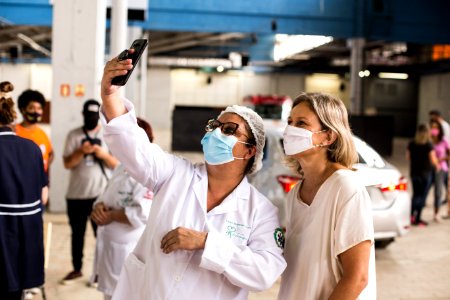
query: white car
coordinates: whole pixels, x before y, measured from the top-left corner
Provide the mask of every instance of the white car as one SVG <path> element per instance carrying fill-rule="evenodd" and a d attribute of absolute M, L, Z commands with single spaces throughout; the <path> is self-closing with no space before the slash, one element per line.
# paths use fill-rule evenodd
<path fill-rule="evenodd" d="M 411 205 L 410 196 L 407 190 L 407 182 L 398 169 L 384 160 L 373 148 L 357 137 L 353 137 L 359 156 L 359 162 L 353 166 L 361 176 L 372 201 L 375 238 L 377 247 L 385 247 L 397 237 L 401 236 L 408 232 L 410 225 L 410 209 Z M 283 131 L 286 123 L 275 120 L 265 120 L 266 130 L 266 143 L 264 152 L 262 169 L 253 176 L 249 177 L 250 182 L 279 208 L 280 221 L 284 226 L 284 206 L 286 195 L 298 181 L 299 177 L 283 163 L 285 155 L 283 148 Z"/>

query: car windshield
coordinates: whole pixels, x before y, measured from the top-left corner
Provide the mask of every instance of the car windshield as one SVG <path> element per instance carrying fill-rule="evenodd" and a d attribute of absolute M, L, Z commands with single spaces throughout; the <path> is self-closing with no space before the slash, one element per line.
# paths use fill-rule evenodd
<path fill-rule="evenodd" d="M 280 120 L 286 122 L 290 113 L 292 102 L 289 98 L 282 103 L 283 104 L 277 103 L 272 103 L 256 104 L 252 107 L 256 113 L 257 112 L 263 119 L 274 120 Z"/>
<path fill-rule="evenodd" d="M 359 139 L 360 138 L 355 137 L 354 140 L 357 151 L 359 155 L 359 163 L 363 164 L 367 164 L 370 167 L 382 168 L 385 167 L 385 163 L 382 157 L 371 147 L 366 143 Z"/>
<path fill-rule="evenodd" d="M 281 119 L 282 117 L 282 106 L 278 105 L 256 105 L 255 104 L 254 109 L 263 119 Z"/>

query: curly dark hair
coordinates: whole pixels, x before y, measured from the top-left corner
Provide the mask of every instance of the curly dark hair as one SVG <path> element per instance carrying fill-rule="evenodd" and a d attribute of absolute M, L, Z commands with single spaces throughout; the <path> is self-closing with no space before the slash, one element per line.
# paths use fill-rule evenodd
<path fill-rule="evenodd" d="M 21 110 L 25 109 L 30 102 L 33 101 L 40 103 L 43 109 L 45 107 L 46 101 L 43 95 L 43 94 L 36 90 L 27 89 L 18 98 L 18 106 L 20 110 Z"/>
<path fill-rule="evenodd" d="M 17 115 L 16 116 L 16 112 L 14 108 L 14 102 L 11 97 L 0 95 L 0 124 L 5 125 L 11 124 L 15 119 Z M 13 91 L 14 90 L 14 86 L 9 82 L 7 81 L 3 81 L 5 82 L 0 82 L 0 93 L 8 93 Z"/>

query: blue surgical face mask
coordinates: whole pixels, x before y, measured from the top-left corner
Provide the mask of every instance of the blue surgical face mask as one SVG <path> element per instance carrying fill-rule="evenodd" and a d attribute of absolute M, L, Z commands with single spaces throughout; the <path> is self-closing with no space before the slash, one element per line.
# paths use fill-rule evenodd
<path fill-rule="evenodd" d="M 239 141 L 235 136 L 231 135 L 223 135 L 220 128 L 217 128 L 211 132 L 207 132 L 201 141 L 202 146 L 205 159 L 208 164 L 213 165 L 218 165 L 227 163 L 232 161 L 235 159 L 245 159 L 241 158 L 234 157 L 232 151 L 234 147 L 237 142 L 247 144 L 247 143 Z"/>

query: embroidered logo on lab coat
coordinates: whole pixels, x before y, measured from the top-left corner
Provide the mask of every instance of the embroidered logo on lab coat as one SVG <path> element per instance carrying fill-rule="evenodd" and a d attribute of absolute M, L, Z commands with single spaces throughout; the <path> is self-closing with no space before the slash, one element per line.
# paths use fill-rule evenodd
<path fill-rule="evenodd" d="M 250 231 L 251 231 L 251 227 L 247 225 L 238 222 L 227 220 L 226 221 L 226 232 L 225 232 L 227 236 L 231 239 L 237 240 L 237 241 L 241 242 L 245 242 L 248 240 Z"/>
<path fill-rule="evenodd" d="M 274 238 L 277 245 L 279 247 L 283 249 L 284 249 L 285 242 L 285 238 L 283 230 L 280 228 L 276 228 L 274 232 Z"/>

